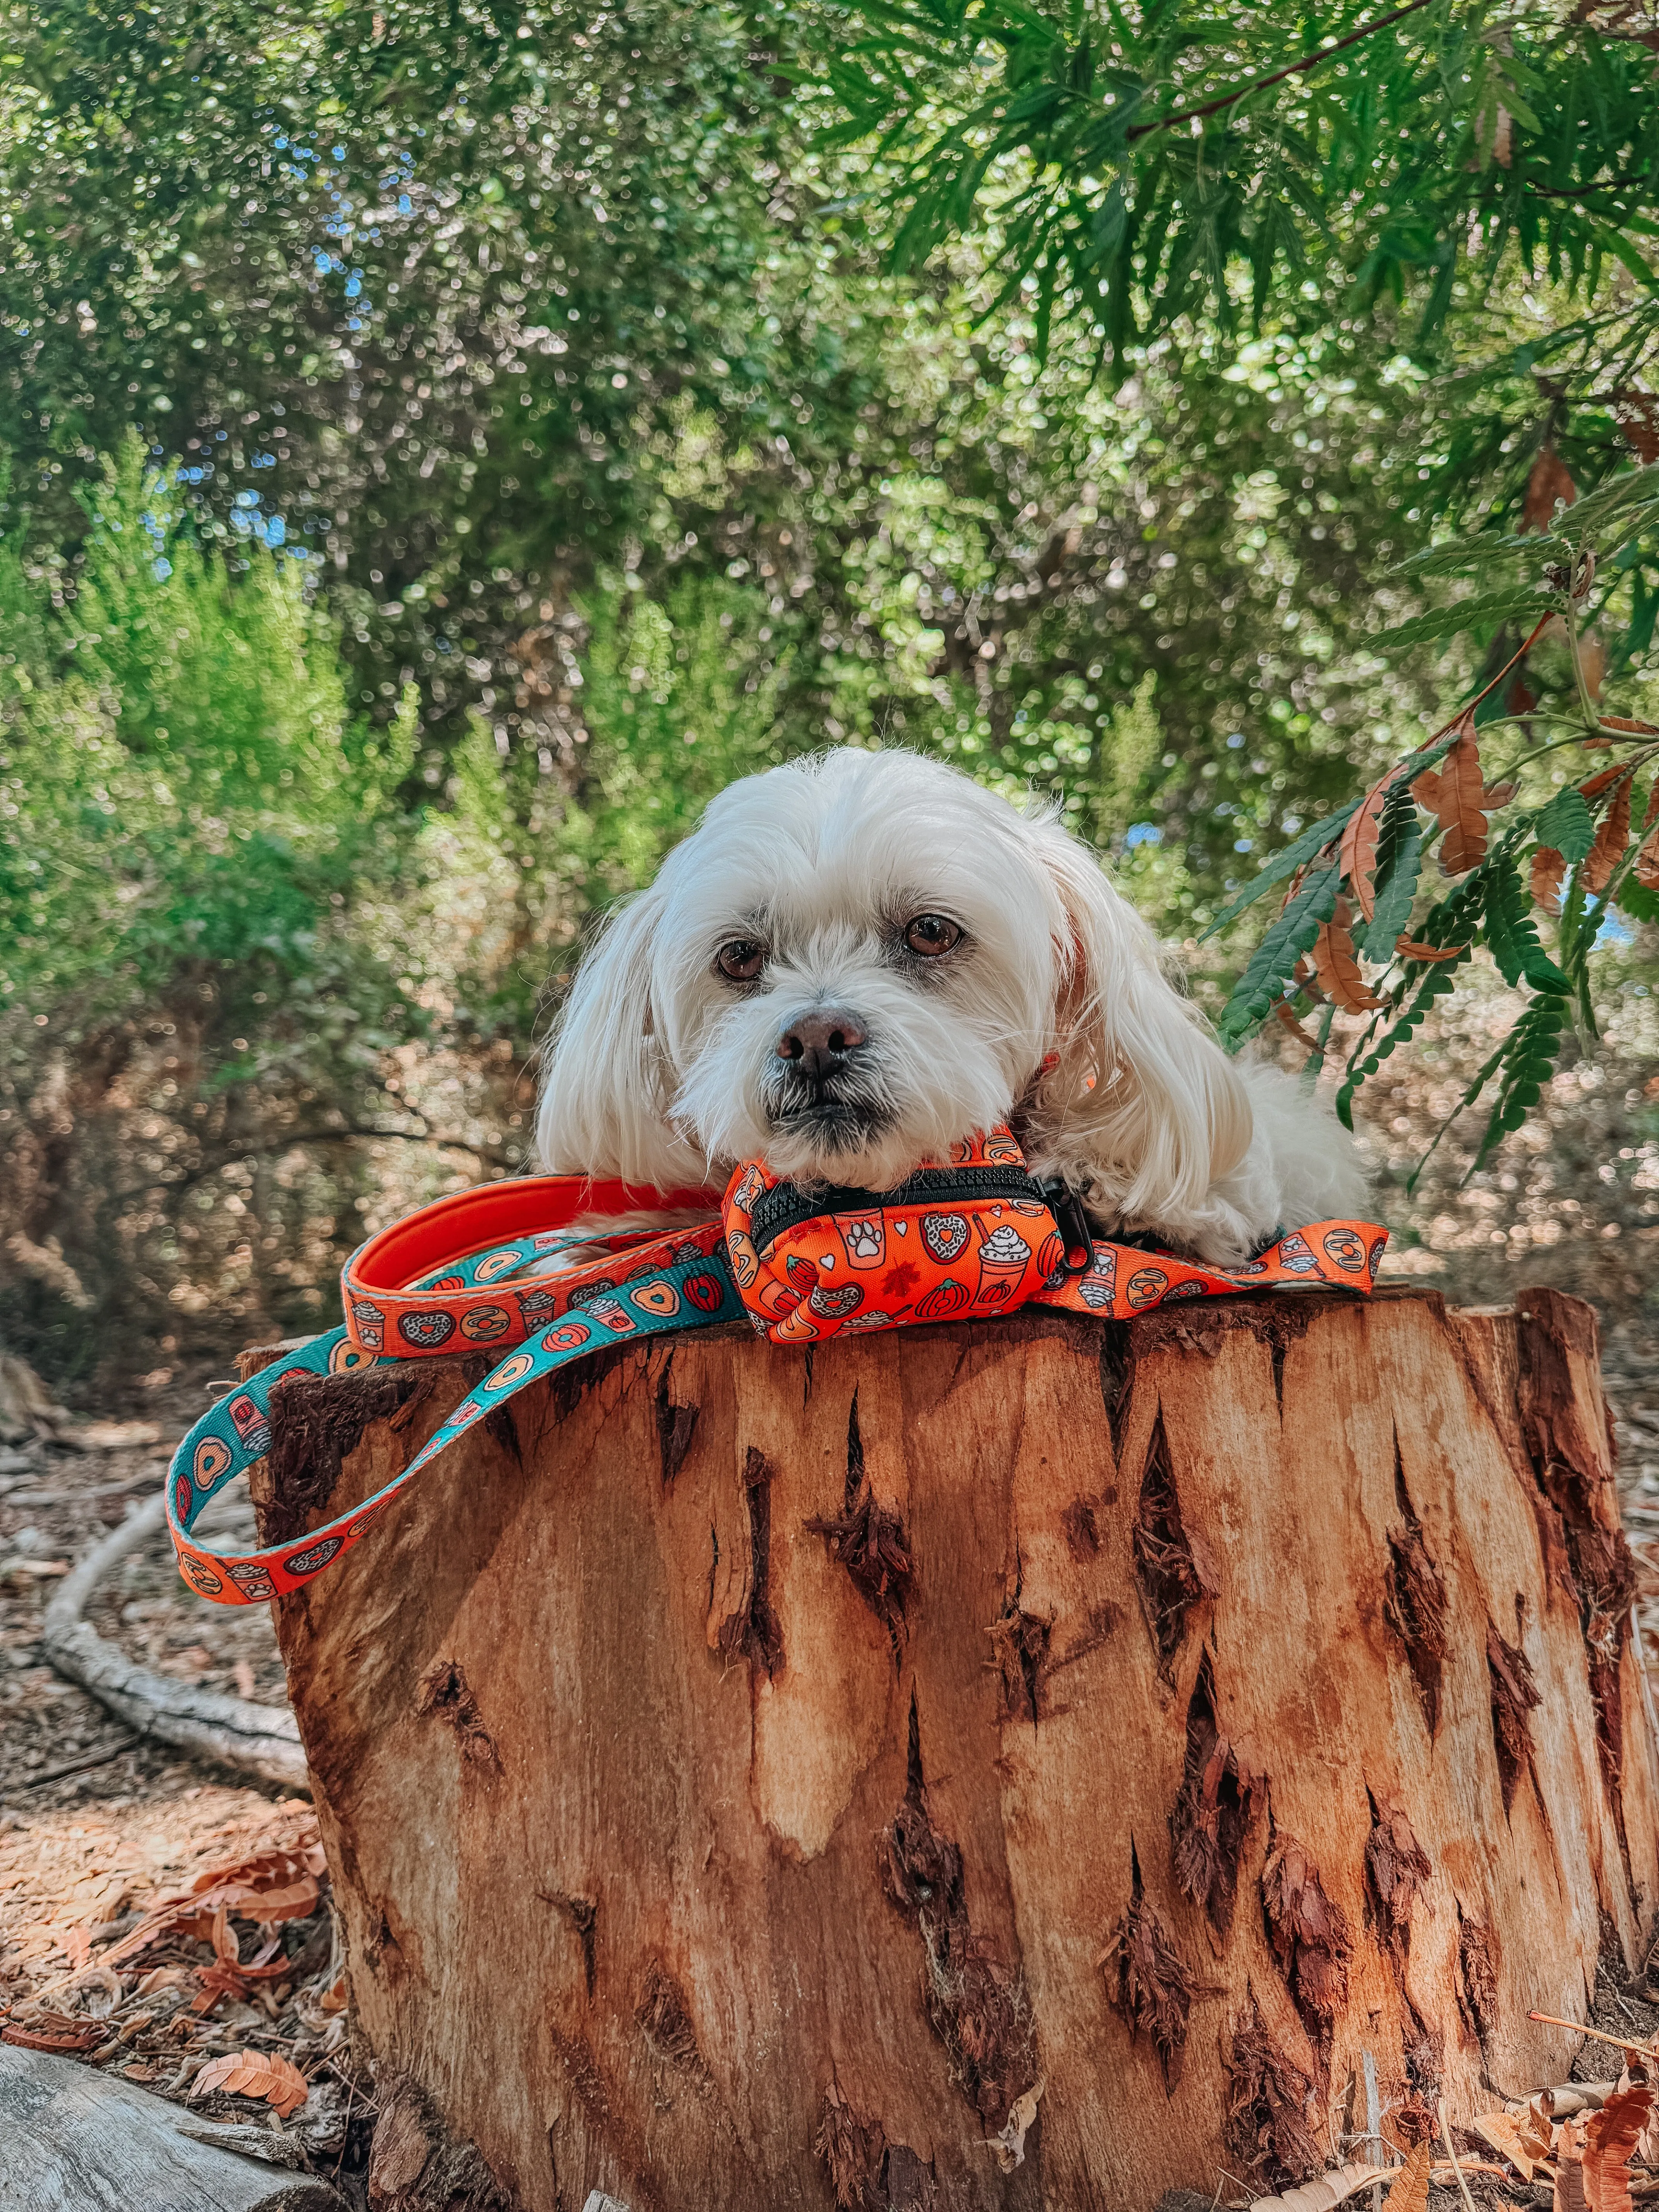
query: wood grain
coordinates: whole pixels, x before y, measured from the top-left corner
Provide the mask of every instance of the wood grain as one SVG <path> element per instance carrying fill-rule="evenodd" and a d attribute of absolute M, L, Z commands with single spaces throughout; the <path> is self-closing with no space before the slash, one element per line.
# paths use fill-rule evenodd
<path fill-rule="evenodd" d="M 1437 1296 L 1230 1299 L 1103 1326 L 1054 1315 L 781 1349 L 726 1330 L 614 1352 L 570 1382 L 524 1392 L 322 1583 L 282 1601 L 280 1635 L 348 1931 L 355 2011 L 380 2063 L 417 2084 L 457 2142 L 477 2146 L 507 2203 L 574 2212 L 597 2188 L 633 2207 L 1136 2208 L 1229 2172 L 1263 2188 L 1301 2179 L 1364 2115 L 1366 2053 L 1403 2131 L 1566 2076 L 1574 2039 L 1527 2022 L 1528 2009 L 1583 2017 L 1604 1927 L 1633 1964 L 1655 1934 L 1655 1762 L 1589 1308 L 1539 1291 L 1507 1314 L 1448 1314 Z M 424 1361 L 422 1399 L 365 1426 L 348 1376 L 330 1383 L 351 1449 L 311 1519 L 359 1499 L 399 1467 L 467 1387 L 466 1368 Z M 382 2201 L 425 2204 L 418 2176 Z M 265 1474 L 263 1513 L 292 1513 Z"/>

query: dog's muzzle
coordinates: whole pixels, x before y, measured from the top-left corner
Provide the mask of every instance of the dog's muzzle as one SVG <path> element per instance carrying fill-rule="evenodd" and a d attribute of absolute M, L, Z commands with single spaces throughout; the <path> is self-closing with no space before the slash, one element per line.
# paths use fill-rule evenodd
<path fill-rule="evenodd" d="M 762 1079 L 763 1101 L 771 1126 L 808 1133 L 831 1153 L 856 1150 L 891 1124 L 894 1110 L 878 1072 L 866 1030 L 855 1014 L 839 1007 L 815 1007 L 793 1013 L 782 1024 Z"/>

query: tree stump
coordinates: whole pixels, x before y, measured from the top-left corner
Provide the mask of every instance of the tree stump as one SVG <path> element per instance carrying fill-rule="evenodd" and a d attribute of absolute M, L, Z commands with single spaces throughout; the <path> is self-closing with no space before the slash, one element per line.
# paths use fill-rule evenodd
<path fill-rule="evenodd" d="M 1527 2013 L 1584 2018 L 1603 1945 L 1644 1959 L 1656 1911 L 1656 1760 L 1589 1307 L 1540 1290 L 1511 1311 L 1449 1312 L 1436 1294 L 1237 1297 L 1104 1325 L 1048 1313 L 783 1349 L 731 1328 L 625 1348 L 518 1398 L 457 1449 L 325 1580 L 280 1602 L 280 1634 L 347 1931 L 355 2015 L 391 2093 L 376 2201 L 404 2208 L 448 2201 L 455 2143 L 475 2147 L 507 2204 L 576 2211 L 596 2188 L 640 2212 L 708 2207 L 1146 2208 L 1172 2185 L 1212 2191 L 1219 2169 L 1266 2190 L 1322 2170 L 1365 2125 L 1368 2057 L 1396 2141 L 1566 2075 L 1577 2041 Z M 258 1494 L 268 1541 L 365 1496 L 404 1462 L 481 1370 L 430 1360 L 279 1392 Z"/>

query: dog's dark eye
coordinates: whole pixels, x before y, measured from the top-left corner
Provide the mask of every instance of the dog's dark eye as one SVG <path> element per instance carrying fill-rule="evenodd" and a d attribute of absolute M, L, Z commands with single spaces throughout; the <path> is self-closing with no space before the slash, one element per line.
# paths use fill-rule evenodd
<path fill-rule="evenodd" d="M 913 918 L 905 927 L 904 942 L 912 952 L 927 958 L 936 957 L 951 951 L 961 940 L 963 933 L 958 925 L 944 916 L 933 914 L 924 914 Z"/>
<path fill-rule="evenodd" d="M 751 940 L 737 938 L 723 945 L 716 957 L 716 967 L 721 976 L 734 981 L 749 981 L 758 976 L 766 957 L 765 948 Z"/>

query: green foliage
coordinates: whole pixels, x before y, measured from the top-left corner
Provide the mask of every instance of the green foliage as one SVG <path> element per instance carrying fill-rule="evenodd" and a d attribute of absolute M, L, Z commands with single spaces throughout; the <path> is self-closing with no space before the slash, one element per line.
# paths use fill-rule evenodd
<path fill-rule="evenodd" d="M 1115 357 L 1180 325 L 1326 326 L 1355 305 L 1411 299 L 1422 332 L 1443 325 L 1457 294 L 1486 295 L 1515 255 L 1591 295 L 1612 276 L 1658 290 L 1635 240 L 1648 234 L 1659 148 L 1659 94 L 1644 45 L 1597 28 L 1613 11 L 1586 7 L 1573 17 L 1424 0 L 1381 12 L 1367 0 L 1322 0 L 1289 25 L 1272 9 L 1218 15 L 1196 0 L 1170 0 L 1133 15 L 1015 0 L 854 0 L 823 12 L 815 100 L 831 142 L 870 147 L 895 259 L 913 266 L 950 235 L 982 228 L 993 240 L 1006 295 L 1028 295 L 1040 348 L 1060 318 L 1079 318 Z"/>
<path fill-rule="evenodd" d="M 1282 994 L 1285 983 L 1302 956 L 1312 946 L 1321 926 L 1332 918 L 1341 881 L 1340 872 L 1333 865 L 1314 871 L 1285 903 L 1280 914 L 1264 935 L 1221 1017 L 1219 1030 L 1223 1042 L 1234 1046 L 1256 1030 Z"/>
<path fill-rule="evenodd" d="M 235 969 L 240 995 L 308 973 L 337 903 L 395 864 L 396 794 L 413 757 L 411 714 L 373 733 L 348 715 L 332 632 L 307 605 L 295 567 L 263 553 L 234 581 L 218 553 L 197 548 L 169 508 L 167 484 L 131 439 L 88 503 L 91 522 L 79 596 L 64 617 L 53 617 L 12 553 L 0 568 L 0 595 L 61 658 L 61 673 L 48 672 L 44 653 L 0 731 L 0 756 L 9 796 L 0 846 L 0 997 L 15 1006 L 74 1005 L 82 1024 L 163 1000 L 187 969 Z"/>

